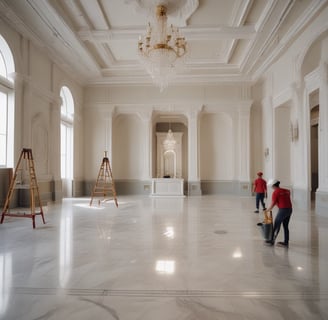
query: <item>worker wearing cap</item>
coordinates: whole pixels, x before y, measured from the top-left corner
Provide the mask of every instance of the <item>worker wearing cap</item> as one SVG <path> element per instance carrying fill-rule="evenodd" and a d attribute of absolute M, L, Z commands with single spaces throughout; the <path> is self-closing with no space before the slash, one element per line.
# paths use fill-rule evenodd
<path fill-rule="evenodd" d="M 280 181 L 274 179 L 270 179 L 267 185 L 271 185 L 273 189 L 272 197 L 272 201 L 270 207 L 265 212 L 270 212 L 276 204 L 279 209 L 276 216 L 273 227 L 272 238 L 271 240 L 267 240 L 266 243 L 269 245 L 274 245 L 276 239 L 280 230 L 281 224 L 283 224 L 284 232 L 284 242 L 278 242 L 277 245 L 288 248 L 289 242 L 289 230 L 288 226 L 292 212 L 292 205 L 290 196 L 290 192 L 288 189 L 280 188 Z"/>
<path fill-rule="evenodd" d="M 254 181 L 254 185 L 253 192 L 257 193 L 256 194 L 256 211 L 255 209 L 254 213 L 259 213 L 259 205 L 261 201 L 261 203 L 263 210 L 266 210 L 265 205 L 264 199 L 267 195 L 267 185 L 266 181 L 262 178 L 263 174 L 262 172 L 258 172 L 257 175 L 258 176 L 256 180 Z"/>

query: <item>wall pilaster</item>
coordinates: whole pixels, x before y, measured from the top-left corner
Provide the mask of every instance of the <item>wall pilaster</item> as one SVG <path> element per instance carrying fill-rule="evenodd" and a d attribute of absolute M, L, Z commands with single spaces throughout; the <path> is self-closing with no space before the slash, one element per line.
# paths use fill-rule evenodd
<path fill-rule="evenodd" d="M 188 114 L 188 195 L 201 195 L 201 190 L 199 170 L 199 116 L 201 108 L 191 110 Z"/>
<path fill-rule="evenodd" d="M 328 128 L 326 124 L 328 123 L 328 64 L 323 62 L 320 66 L 320 78 L 319 101 L 319 162 L 319 173 L 320 171 L 319 180 L 319 184 L 318 191 L 328 192 L 328 165 L 327 167 L 328 159 Z"/>
<path fill-rule="evenodd" d="M 144 147 L 143 145 L 144 150 L 144 154 L 143 177 L 142 179 L 146 181 L 152 179 L 152 147 L 151 149 L 152 143 L 152 111 L 142 111 L 144 112 L 139 112 L 139 116 L 140 116 L 143 122 L 144 126 Z"/>
<path fill-rule="evenodd" d="M 263 132 L 263 148 L 264 164 L 264 168 L 265 176 L 268 178 L 274 177 L 273 164 L 273 156 L 272 158 L 273 150 L 273 104 L 272 97 L 270 96 L 262 100 L 262 104 L 263 110 L 262 114 Z"/>
<path fill-rule="evenodd" d="M 319 184 L 318 188 L 316 192 L 316 211 L 317 211 L 327 216 L 328 202 L 328 165 L 327 167 L 328 159 L 328 96 L 328 66 L 327 62 L 323 62 L 320 66 L 319 73 L 320 71 L 320 78 L 319 101 L 319 137 L 318 135 L 319 143 Z"/>

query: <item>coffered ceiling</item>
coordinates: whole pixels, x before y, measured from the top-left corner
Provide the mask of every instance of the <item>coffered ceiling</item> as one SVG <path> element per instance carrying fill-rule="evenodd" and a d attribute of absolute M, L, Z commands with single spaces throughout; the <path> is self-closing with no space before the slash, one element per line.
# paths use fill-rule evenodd
<path fill-rule="evenodd" d="M 71 73 L 84 84 L 133 84 L 151 83 L 151 79 L 139 62 L 137 44 L 139 35 L 144 35 L 148 23 L 154 16 L 153 10 L 158 3 L 166 5 L 168 9 L 168 22 L 178 26 L 188 42 L 188 56 L 185 68 L 176 76 L 175 83 L 208 83 L 254 81 L 266 68 L 288 45 L 323 7 L 327 5 L 327 0 L 113 0 L 0 0 L 0 17 L 43 49 L 63 68 Z"/>

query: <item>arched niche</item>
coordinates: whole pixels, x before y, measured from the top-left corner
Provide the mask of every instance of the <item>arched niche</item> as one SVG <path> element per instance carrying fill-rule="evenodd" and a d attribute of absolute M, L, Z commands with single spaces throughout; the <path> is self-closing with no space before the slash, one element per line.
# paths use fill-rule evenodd
<path fill-rule="evenodd" d="M 188 157 L 187 146 L 188 142 L 187 129 L 187 121 L 186 116 L 174 114 L 156 114 L 153 119 L 153 135 L 154 139 L 153 148 L 153 164 L 152 195 L 162 195 L 183 196 L 184 192 L 183 187 L 184 181 L 184 177 L 187 177 L 188 167 Z M 174 139 L 174 143 L 172 146 L 169 138 L 170 134 L 169 129 Z"/>
<path fill-rule="evenodd" d="M 177 176 L 177 159 L 175 150 L 166 150 L 168 151 L 164 151 L 163 157 L 164 167 L 164 177 L 171 177 L 176 178 Z"/>
<path fill-rule="evenodd" d="M 166 146 L 165 143 L 168 137 L 168 132 L 156 132 L 157 146 L 157 166 L 156 164 L 157 172 L 157 178 L 182 178 L 182 142 L 183 132 L 172 132 L 173 137 L 174 141 L 174 147 L 171 148 Z"/>

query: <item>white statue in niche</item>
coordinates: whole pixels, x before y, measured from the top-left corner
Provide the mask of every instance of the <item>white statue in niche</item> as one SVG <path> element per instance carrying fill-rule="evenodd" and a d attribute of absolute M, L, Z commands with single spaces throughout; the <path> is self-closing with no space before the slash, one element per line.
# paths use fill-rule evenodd
<path fill-rule="evenodd" d="M 173 132 L 170 130 L 167 132 L 156 132 L 157 140 L 157 157 L 156 178 L 152 179 L 152 189 L 151 196 L 184 196 L 184 181 L 182 178 L 182 140 L 183 132 Z M 164 179 L 169 178 L 171 179 Z"/>
<path fill-rule="evenodd" d="M 174 150 L 168 150 L 164 152 L 164 177 L 167 178 L 176 178 L 176 154 Z"/>
<path fill-rule="evenodd" d="M 175 153 L 176 143 L 177 143 L 174 137 L 173 133 L 171 129 L 169 129 L 166 138 L 163 142 L 164 154 L 163 153 L 164 160 L 163 158 L 164 164 L 164 178 L 176 178 L 176 151 Z"/>
<path fill-rule="evenodd" d="M 182 167 L 181 169 L 182 161 L 181 147 L 182 137 L 183 133 L 179 132 L 173 133 L 170 128 L 167 133 L 156 133 L 157 137 L 157 178 L 181 178 Z"/>

